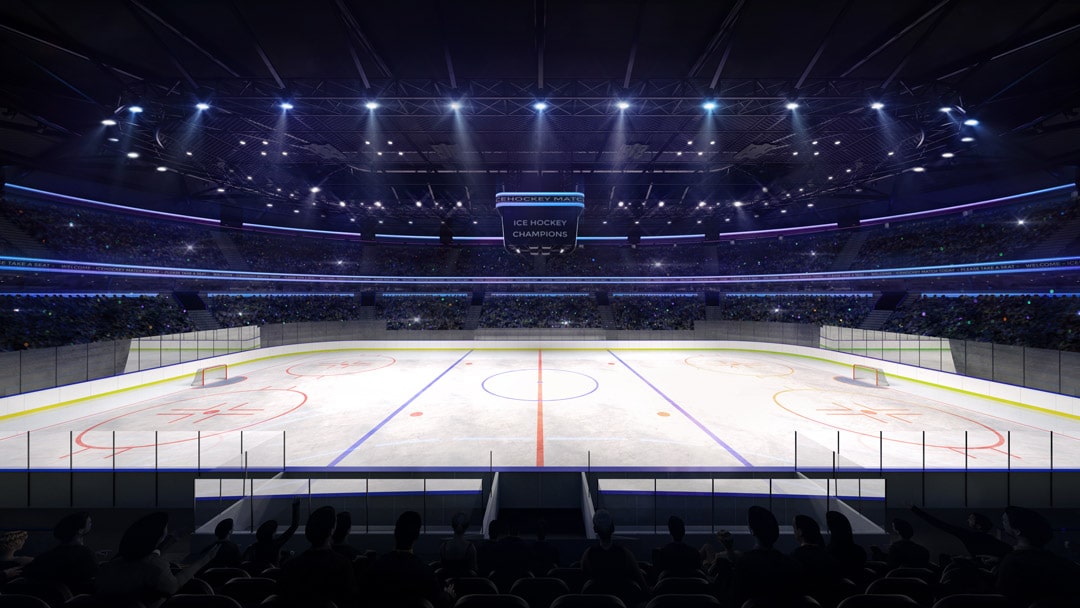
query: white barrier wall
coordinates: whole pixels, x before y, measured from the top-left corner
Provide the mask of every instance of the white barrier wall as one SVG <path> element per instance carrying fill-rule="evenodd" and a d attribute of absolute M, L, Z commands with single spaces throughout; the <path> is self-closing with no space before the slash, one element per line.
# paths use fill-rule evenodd
<path fill-rule="evenodd" d="M 396 350 L 455 349 L 539 349 L 603 350 L 698 349 L 739 349 L 796 355 L 830 362 L 846 367 L 858 363 L 882 369 L 889 376 L 904 378 L 1072 415 L 1080 415 L 1080 398 L 1041 391 L 855 355 L 802 346 L 736 341 L 602 341 L 559 340 L 442 341 L 423 342 L 419 341 L 382 340 L 378 341 L 351 341 L 299 344 L 257 349 L 142 371 L 0 399 L 0 417 L 152 383 L 191 378 L 199 368 L 222 363 L 236 365 L 249 361 L 293 354 L 340 349 Z"/>

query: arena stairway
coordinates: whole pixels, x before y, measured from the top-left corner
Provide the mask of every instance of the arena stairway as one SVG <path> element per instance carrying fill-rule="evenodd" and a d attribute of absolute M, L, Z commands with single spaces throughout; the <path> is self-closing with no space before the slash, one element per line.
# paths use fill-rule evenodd
<path fill-rule="evenodd" d="M 484 296 L 484 292 L 480 291 L 475 291 L 472 295 L 471 303 L 469 307 L 464 325 L 464 329 L 469 330 L 474 330 L 478 329 L 480 325 Z"/>
<path fill-rule="evenodd" d="M 245 258 L 241 253 L 232 239 L 228 234 L 221 230 L 213 230 L 212 235 L 215 242 L 226 261 L 230 269 L 246 271 L 251 270 L 250 266 Z"/>
<path fill-rule="evenodd" d="M 858 257 L 862 247 L 869 235 L 868 231 L 862 230 L 851 233 L 830 267 L 829 271 L 840 271 L 849 270 Z"/>
<path fill-rule="evenodd" d="M 907 296 L 907 292 L 884 292 L 878 299 L 873 310 L 863 320 L 859 325 L 859 329 L 878 331 L 882 330 L 886 322 L 892 315 Z"/>
<path fill-rule="evenodd" d="M 8 250 L 6 253 L 21 255 L 29 257 L 46 258 L 52 257 L 51 253 L 48 248 L 35 240 L 5 218 L 0 217 L 0 239 L 7 242 L 14 250 Z"/>
<path fill-rule="evenodd" d="M 1036 259 L 1047 258 L 1075 253 L 1080 249 L 1080 216 L 1067 222 L 1037 245 L 1029 249 L 1025 254 L 1026 259 Z"/>
<path fill-rule="evenodd" d="M 221 326 L 213 315 L 207 308 L 205 303 L 197 292 L 185 291 L 173 291 L 172 296 L 185 311 L 195 328 L 200 331 L 220 329 Z"/>

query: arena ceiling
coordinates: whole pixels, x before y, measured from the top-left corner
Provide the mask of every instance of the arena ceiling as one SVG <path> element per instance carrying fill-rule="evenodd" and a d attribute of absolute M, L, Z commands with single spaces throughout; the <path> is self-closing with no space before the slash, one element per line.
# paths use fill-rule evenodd
<path fill-rule="evenodd" d="M 59 186 L 66 192 L 181 212 L 242 216 L 246 221 L 338 229 L 352 225 L 385 230 L 432 231 L 449 218 L 458 233 L 498 233 L 493 198 L 497 191 L 574 190 L 586 193 L 586 224 L 595 232 L 628 230 L 635 220 L 645 233 L 811 224 L 943 206 L 990 193 L 986 184 L 1005 175 L 1032 176 L 1033 183 L 1072 183 L 1080 156 L 1080 3 L 1069 1 L 903 0 L 872 2 L 849 0 L 467 0 L 315 0 L 303 3 L 272 0 L 14 0 L 0 4 L 0 154 L 8 183 Z"/>

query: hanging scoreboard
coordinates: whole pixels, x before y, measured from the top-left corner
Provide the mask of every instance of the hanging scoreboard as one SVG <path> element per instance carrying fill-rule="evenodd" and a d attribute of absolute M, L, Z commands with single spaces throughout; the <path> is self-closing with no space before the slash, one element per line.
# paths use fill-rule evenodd
<path fill-rule="evenodd" d="M 579 221 L 584 209 L 584 194 L 575 192 L 503 192 L 496 194 L 496 209 L 501 216 L 504 247 L 509 251 L 522 254 L 541 255 L 568 253 L 576 249 Z"/>

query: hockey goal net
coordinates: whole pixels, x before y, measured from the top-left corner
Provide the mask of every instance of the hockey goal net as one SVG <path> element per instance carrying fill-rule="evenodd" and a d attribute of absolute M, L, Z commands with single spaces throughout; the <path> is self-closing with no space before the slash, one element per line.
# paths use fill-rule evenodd
<path fill-rule="evenodd" d="M 859 364 L 852 364 L 852 376 L 853 380 L 877 386 L 889 386 L 888 382 L 884 372 L 880 368 Z"/>
<path fill-rule="evenodd" d="M 191 383 L 192 386 L 204 386 L 228 379 L 228 368 L 227 364 L 221 364 L 198 369 Z"/>

